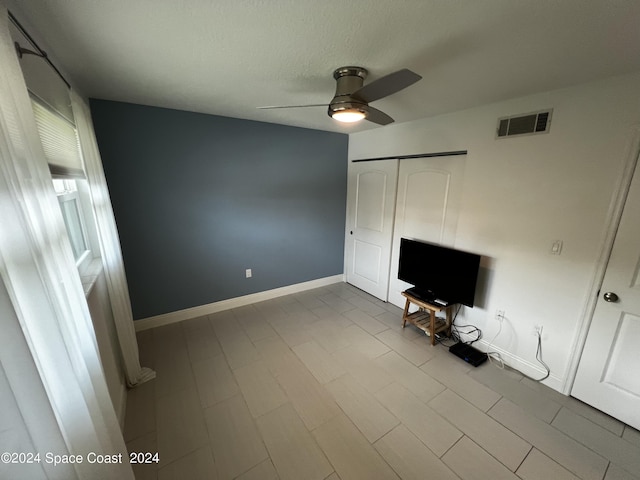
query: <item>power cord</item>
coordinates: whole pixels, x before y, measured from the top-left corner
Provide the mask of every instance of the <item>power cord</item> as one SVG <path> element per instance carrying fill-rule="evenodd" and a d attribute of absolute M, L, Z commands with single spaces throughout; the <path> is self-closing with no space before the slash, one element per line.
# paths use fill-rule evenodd
<path fill-rule="evenodd" d="M 450 337 L 444 337 L 449 338 L 455 343 L 461 342 L 470 345 L 482 338 L 482 331 L 478 328 L 472 325 L 455 325 L 455 322 L 459 312 L 460 312 L 462 305 L 459 305 L 455 313 L 451 322 L 451 333 Z M 476 338 L 470 341 L 462 341 L 462 335 L 471 335 L 476 333 Z M 453 344 L 448 345 L 444 343 L 441 339 L 436 336 L 436 340 L 445 347 L 449 347 L 453 345 Z M 464 328 L 469 328 L 470 330 L 466 331 L 460 330 Z"/>
<path fill-rule="evenodd" d="M 541 378 L 534 378 L 516 369 L 511 368 L 532 381 L 541 382 L 550 376 L 550 368 L 544 361 L 542 358 L 542 325 L 536 332 L 538 339 L 537 338 L 536 360 L 542 365 L 543 365 L 546 371 L 545 375 Z M 495 340 L 501 332 L 503 323 L 501 320 L 499 329 L 489 344 L 487 350 L 487 356 L 490 363 L 495 364 L 497 368 L 503 369 L 505 368 L 505 364 L 499 352 L 491 351 L 491 348 Z"/>
<path fill-rule="evenodd" d="M 546 374 L 540 379 L 536 379 L 527 375 L 524 376 L 536 382 L 541 382 L 550 376 L 550 369 L 548 365 L 543 361 L 542 356 L 542 331 L 543 327 L 541 325 L 537 331 L 538 340 L 537 345 L 536 358 L 540 364 L 544 366 L 546 370 Z"/>
<path fill-rule="evenodd" d="M 482 338 L 482 331 L 478 328 L 472 325 L 455 325 L 455 321 L 461 308 L 460 304 L 452 320 L 451 329 L 451 338 L 455 343 L 462 342 L 471 345 Z M 541 382 L 550 376 L 550 368 L 544 361 L 542 357 L 542 332 L 543 328 L 541 325 L 537 331 L 537 339 L 536 360 L 545 368 L 546 372 L 542 378 L 534 378 L 516 369 L 513 369 L 532 381 Z M 501 332 L 503 323 L 504 322 L 500 321 L 500 326 L 497 332 L 489 343 L 486 352 L 489 362 L 502 370 L 506 367 L 505 363 L 499 352 L 490 350 L 494 342 Z M 462 341 L 461 335 L 471 335 L 475 333 L 477 337 L 470 341 Z M 437 334 L 436 341 L 446 347 L 452 346 L 444 343 Z M 470 331 L 462 331 L 461 328 L 470 328 Z"/>

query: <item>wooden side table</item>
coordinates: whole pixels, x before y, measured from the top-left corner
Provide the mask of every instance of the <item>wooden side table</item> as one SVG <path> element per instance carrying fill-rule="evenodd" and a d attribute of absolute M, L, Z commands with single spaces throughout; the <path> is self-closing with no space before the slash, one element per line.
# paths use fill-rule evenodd
<path fill-rule="evenodd" d="M 444 306 L 431 304 L 417 298 L 406 292 L 401 292 L 406 299 L 403 315 L 403 329 L 406 325 L 407 321 L 424 331 L 431 337 L 430 341 L 432 346 L 435 345 L 435 334 L 444 331 L 450 336 L 452 320 L 453 305 Z M 411 303 L 417 305 L 419 310 L 410 314 L 408 312 Z M 437 312 L 445 311 L 446 318 L 435 317 Z"/>

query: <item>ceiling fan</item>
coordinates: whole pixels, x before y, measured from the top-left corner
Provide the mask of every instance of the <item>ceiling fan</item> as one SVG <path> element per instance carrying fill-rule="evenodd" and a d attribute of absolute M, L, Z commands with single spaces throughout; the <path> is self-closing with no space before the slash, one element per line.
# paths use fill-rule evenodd
<path fill-rule="evenodd" d="M 353 66 L 345 66 L 335 70 L 333 75 L 337 83 L 335 95 L 329 104 L 294 105 L 288 106 L 273 106 L 257 107 L 261 109 L 297 108 L 309 107 L 328 106 L 328 115 L 336 120 L 350 123 L 364 119 L 380 125 L 386 125 L 394 122 L 393 118 L 368 104 L 372 102 L 393 94 L 411 85 L 420 80 L 421 76 L 407 69 L 403 69 L 390 74 L 363 86 L 364 80 L 369 73 L 365 68 Z"/>

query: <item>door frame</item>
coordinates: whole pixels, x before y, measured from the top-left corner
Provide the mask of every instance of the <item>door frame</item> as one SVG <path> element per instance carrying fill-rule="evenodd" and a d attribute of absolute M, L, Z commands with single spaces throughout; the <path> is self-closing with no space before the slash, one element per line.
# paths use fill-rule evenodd
<path fill-rule="evenodd" d="M 634 174 L 640 175 L 639 161 L 640 153 L 640 125 L 636 125 L 630 128 L 630 140 L 626 148 L 624 164 L 611 200 L 607 214 L 607 222 L 604 236 L 600 245 L 600 251 L 588 295 L 580 316 L 581 320 L 578 328 L 578 332 L 572 343 L 571 355 L 567 374 L 562 387 L 562 393 L 570 396 L 576 378 L 579 365 L 586 342 L 588 333 L 594 316 L 599 296 L 615 241 Z"/>

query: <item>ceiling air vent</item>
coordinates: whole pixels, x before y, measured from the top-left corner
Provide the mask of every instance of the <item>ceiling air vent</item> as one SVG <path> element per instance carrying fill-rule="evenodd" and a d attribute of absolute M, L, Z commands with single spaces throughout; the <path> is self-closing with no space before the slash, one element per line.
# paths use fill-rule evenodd
<path fill-rule="evenodd" d="M 527 114 L 501 118 L 498 120 L 497 137 L 500 138 L 518 135 L 527 135 L 543 133 L 548 133 L 550 126 L 552 109 Z"/>

